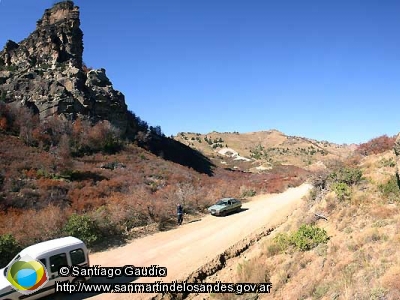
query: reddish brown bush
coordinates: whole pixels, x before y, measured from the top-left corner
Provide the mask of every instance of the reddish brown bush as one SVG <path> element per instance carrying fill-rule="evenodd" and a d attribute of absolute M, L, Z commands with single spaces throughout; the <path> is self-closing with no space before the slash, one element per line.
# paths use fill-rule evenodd
<path fill-rule="evenodd" d="M 0 222 L 0 234 L 11 233 L 22 246 L 27 246 L 33 243 L 58 237 L 62 234 L 61 229 L 66 220 L 66 210 L 52 205 L 38 211 L 34 210 L 28 210 L 23 213 L 17 210 L 9 210 L 6 215 L 4 212 L 0 215 L 0 219 L 6 219 L 8 222 Z"/>
<path fill-rule="evenodd" d="M 393 148 L 396 137 L 395 136 L 391 137 L 388 137 L 387 135 L 384 135 L 374 138 L 367 142 L 361 144 L 357 147 L 356 152 L 362 155 L 366 156 L 368 155 L 382 153 L 389 150 L 392 150 Z"/>
<path fill-rule="evenodd" d="M 8 127 L 7 124 L 7 118 L 5 117 L 1 117 L 0 120 L 0 131 L 6 131 Z"/>
<path fill-rule="evenodd" d="M 159 229 L 164 229 L 166 224 L 175 224 L 175 209 L 178 202 L 183 203 L 186 211 L 191 214 L 203 210 L 219 198 L 228 196 L 240 197 L 246 189 L 257 193 L 281 191 L 289 186 L 294 186 L 303 182 L 308 173 L 299 168 L 282 166 L 263 174 L 257 174 L 232 171 L 216 168 L 212 176 L 198 173 L 192 169 L 164 160 L 132 144 L 125 146 L 123 150 L 114 154 L 97 153 L 88 155 L 83 152 L 81 156 L 71 156 L 69 152 L 100 139 L 104 139 L 112 129 L 106 122 L 94 128 L 86 121 L 78 120 L 73 124 L 65 125 L 57 118 L 37 127 L 32 133 L 32 138 L 53 147 L 29 147 L 16 137 L 0 133 L 0 157 L 2 185 L 0 187 L 1 206 L 0 215 L 0 233 L 11 233 L 24 243 L 28 242 L 29 226 L 36 226 L 45 231 L 41 237 L 39 229 L 32 232 L 35 239 L 46 239 L 59 235 L 67 217 L 72 213 L 88 213 L 99 225 L 102 220 L 108 221 L 100 226 L 104 234 L 113 230 L 128 232 L 133 227 L 146 225 L 152 222 L 159 224 Z M 41 220 L 52 220 L 57 228 L 47 231 Z M 72 171 L 65 175 L 61 174 L 68 161 Z M 116 168 L 103 168 L 110 163 Z"/>

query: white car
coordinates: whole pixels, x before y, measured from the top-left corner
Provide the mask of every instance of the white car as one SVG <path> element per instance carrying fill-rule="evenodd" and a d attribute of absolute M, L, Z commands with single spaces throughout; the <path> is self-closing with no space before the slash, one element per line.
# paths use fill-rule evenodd
<path fill-rule="evenodd" d="M 227 214 L 240 211 L 241 209 L 242 204 L 240 200 L 233 198 L 225 198 L 221 199 L 215 204 L 208 208 L 208 210 L 212 215 L 223 216 L 227 215 Z"/>
<path fill-rule="evenodd" d="M 61 266 L 71 266 L 76 265 L 89 267 L 89 259 L 87 247 L 82 241 L 74 237 L 65 237 L 47 241 L 30 246 L 21 251 L 6 267 L 0 270 L 0 300 L 34 299 L 38 299 L 51 294 L 55 293 L 55 281 L 69 281 L 80 280 L 84 281 L 90 278 L 59 277 L 58 270 Z M 49 280 L 44 287 L 29 295 L 24 295 L 13 288 L 7 278 L 7 273 L 8 269 L 13 263 L 26 256 L 34 260 L 40 261 L 46 268 Z"/>

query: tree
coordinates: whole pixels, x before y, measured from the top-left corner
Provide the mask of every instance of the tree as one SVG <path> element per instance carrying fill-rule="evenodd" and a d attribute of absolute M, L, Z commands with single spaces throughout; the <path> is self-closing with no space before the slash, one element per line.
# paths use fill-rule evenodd
<path fill-rule="evenodd" d="M 74 236 L 82 240 L 89 246 L 94 244 L 100 237 L 100 233 L 99 229 L 97 225 L 92 218 L 85 214 L 83 215 L 72 214 L 68 220 L 64 228 L 65 233 L 69 235 Z"/>
<path fill-rule="evenodd" d="M 61 138 L 56 152 L 59 159 L 59 163 L 58 167 L 61 173 L 65 173 L 71 170 L 73 165 L 73 162 L 71 157 L 70 140 L 69 138 L 65 133 Z"/>
<path fill-rule="evenodd" d="M 6 266 L 10 261 L 21 249 L 21 248 L 14 238 L 11 234 L 6 234 L 4 235 L 0 235 L 0 268 Z"/>

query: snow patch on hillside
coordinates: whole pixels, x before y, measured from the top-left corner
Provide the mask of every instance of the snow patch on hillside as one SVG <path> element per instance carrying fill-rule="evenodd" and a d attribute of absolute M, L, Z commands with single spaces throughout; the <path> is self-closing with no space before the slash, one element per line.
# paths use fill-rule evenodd
<path fill-rule="evenodd" d="M 251 161 L 251 159 L 241 156 L 236 151 L 231 148 L 223 148 L 217 152 L 219 153 L 219 154 L 233 158 L 235 160 Z"/>

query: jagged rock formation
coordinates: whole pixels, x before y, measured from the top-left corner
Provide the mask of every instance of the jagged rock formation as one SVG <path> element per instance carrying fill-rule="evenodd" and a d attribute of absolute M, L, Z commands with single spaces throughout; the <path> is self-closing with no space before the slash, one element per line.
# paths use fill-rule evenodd
<path fill-rule="evenodd" d="M 43 121 L 50 116 L 57 115 L 69 120 L 73 120 L 78 117 L 88 118 L 93 121 L 108 120 L 116 127 L 120 129 L 123 136 L 155 154 L 160 155 L 165 159 L 190 167 L 200 172 L 211 175 L 213 166 L 208 159 L 196 151 L 172 139 L 166 138 L 157 127 L 153 128 L 132 113 L 128 111 L 123 94 L 113 89 L 112 83 L 107 77 L 104 69 L 94 70 L 88 70 L 83 64 L 82 56 L 83 52 L 83 34 L 80 28 L 79 9 L 72 1 L 64 1 L 56 4 L 50 9 L 46 10 L 43 16 L 37 23 L 36 30 L 25 39 L 19 43 L 8 41 L 0 54 L 0 100 L 12 105 L 25 105 L 38 114 Z"/>
<path fill-rule="evenodd" d="M 101 120 L 108 120 L 125 133 L 127 126 L 127 108 L 123 94 L 113 89 L 111 82 L 107 77 L 104 69 L 88 71 L 83 65 L 82 59 L 83 51 L 83 34 L 80 28 L 79 8 L 71 1 L 63 1 L 46 10 L 43 16 L 37 23 L 36 30 L 25 39 L 19 43 L 8 41 L 0 54 L 0 100 L 9 103 L 20 103 L 29 107 L 40 115 L 41 119 L 57 114 L 67 119 L 74 119 L 79 116 L 85 116 L 90 118 L 94 121 Z"/>

